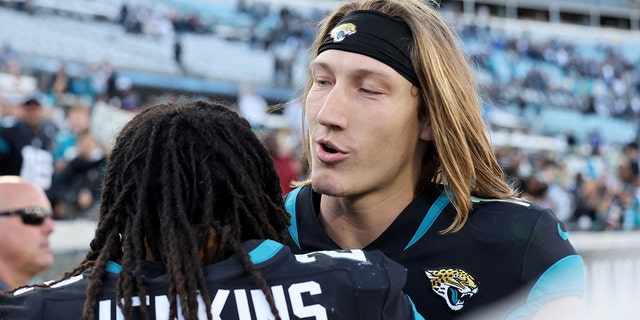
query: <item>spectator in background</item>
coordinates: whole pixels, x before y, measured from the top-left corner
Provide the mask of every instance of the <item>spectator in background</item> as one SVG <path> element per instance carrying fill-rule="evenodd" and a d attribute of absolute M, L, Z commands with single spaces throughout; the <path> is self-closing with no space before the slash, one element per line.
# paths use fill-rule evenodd
<path fill-rule="evenodd" d="M 87 104 L 91 104 L 95 99 L 97 93 L 94 84 L 93 79 L 87 68 L 80 68 L 77 73 L 70 76 L 69 88 L 69 92 L 71 96 L 81 100 L 86 101 Z"/>
<path fill-rule="evenodd" d="M 60 131 L 56 134 L 53 153 L 55 167 L 55 171 L 58 172 L 62 171 L 66 166 L 77 154 L 76 143 L 78 135 L 89 131 L 90 121 L 90 113 L 89 108 L 79 104 L 64 109 L 66 114 L 65 121 Z"/>
<path fill-rule="evenodd" d="M 627 189 L 621 194 L 623 206 L 623 210 L 621 228 L 623 230 L 640 230 L 640 201 L 637 188 L 631 190 Z"/>
<path fill-rule="evenodd" d="M 35 184 L 47 191 L 51 186 L 54 171 L 53 152 L 54 138 L 58 131 L 57 126 L 49 119 L 45 117 L 43 107 L 37 99 L 31 97 L 22 104 L 20 119 L 4 118 L 0 132 L 0 175 L 19 175 L 25 180 Z"/>
<path fill-rule="evenodd" d="M 301 166 L 299 161 L 291 155 L 291 150 L 286 147 L 279 135 L 279 130 L 267 130 L 263 138 L 263 143 L 274 163 L 275 169 L 279 176 L 280 184 L 284 196 L 294 188 L 292 184 L 300 180 Z"/>
<path fill-rule="evenodd" d="M 16 176 L 0 176 L 0 291 L 24 285 L 33 277 L 50 266 L 53 262 L 53 256 L 50 249 L 49 237 L 55 228 L 51 216 L 51 208 L 48 198 L 41 188 Z"/>
<path fill-rule="evenodd" d="M 181 37 L 180 33 L 176 33 L 175 35 L 173 47 L 174 56 L 174 60 L 180 71 L 180 72 L 184 73 L 185 69 L 184 70 L 184 65 L 182 59 L 182 53 L 183 49 Z"/>
<path fill-rule="evenodd" d="M 59 67 L 57 71 L 52 75 L 49 83 L 47 86 L 47 92 L 53 97 L 55 101 L 59 104 L 64 101 L 64 95 L 68 94 L 70 91 L 71 78 L 66 69 L 66 66 L 63 62 Z"/>
<path fill-rule="evenodd" d="M 19 63 L 19 56 L 15 49 L 8 43 L 4 43 L 2 46 L 2 50 L 0 53 L 0 72 L 5 72 L 9 70 L 10 65 Z"/>
<path fill-rule="evenodd" d="M 608 173 L 607 171 L 608 165 L 601 153 L 601 149 L 592 147 L 590 154 L 586 157 L 583 170 L 584 179 L 601 180 L 606 179 Z"/>
<path fill-rule="evenodd" d="M 603 200 L 604 190 L 602 185 L 596 180 L 586 179 L 580 174 L 580 183 L 574 198 L 575 208 L 571 219 L 575 224 L 577 229 L 582 230 L 590 230 L 593 226 L 594 222 L 597 220 L 604 205 Z"/>
<path fill-rule="evenodd" d="M 301 145 L 303 137 L 303 126 L 304 128 L 303 119 L 303 106 L 301 98 L 297 98 L 290 101 L 284 105 L 284 109 L 282 112 L 286 119 L 287 127 L 291 132 L 291 149 L 298 149 Z"/>
<path fill-rule="evenodd" d="M 62 171 L 54 175 L 52 194 L 54 204 L 54 216 L 58 219 L 71 219 L 81 216 L 85 218 L 93 219 L 97 219 L 97 211 L 100 200 L 100 188 L 104 174 L 104 168 L 106 164 L 105 152 L 95 136 L 86 131 L 78 135 L 76 146 L 77 154 Z"/>
<path fill-rule="evenodd" d="M 268 105 L 265 99 L 257 93 L 251 84 L 245 82 L 240 85 L 238 97 L 238 106 L 240 114 L 248 120 L 254 131 L 260 130 L 263 126 L 267 116 L 267 111 Z"/>
<path fill-rule="evenodd" d="M 133 87 L 133 83 L 131 79 L 125 76 L 118 76 L 116 80 L 117 96 L 112 96 L 112 98 L 117 97 L 119 103 L 115 103 L 122 109 L 128 111 L 136 111 L 139 107 L 140 101 L 140 97 L 137 91 Z M 110 102 L 113 102 L 117 100 L 111 99 Z"/>
<path fill-rule="evenodd" d="M 288 35 L 285 40 L 279 43 L 274 46 L 274 82 L 279 85 L 286 87 L 290 87 L 293 82 L 293 67 L 296 57 L 299 57 L 300 52 L 304 50 L 306 46 L 299 31 Z"/>
<path fill-rule="evenodd" d="M 115 72 L 112 65 L 111 61 L 105 58 L 100 64 L 96 65 L 91 65 L 89 68 L 89 76 L 92 82 L 92 87 L 95 91 L 96 98 L 101 100 L 106 101 L 111 97 L 117 94 L 117 91 L 115 87 Z"/>
<path fill-rule="evenodd" d="M 618 163 L 618 175 L 621 181 L 626 185 L 637 187 L 640 187 L 640 182 L 639 178 L 640 174 L 640 169 L 638 147 L 638 142 L 632 142 L 625 145 L 622 150 Z"/>
<path fill-rule="evenodd" d="M 601 230 L 633 230 L 635 224 L 635 228 L 640 227 L 640 220 L 634 221 L 640 217 L 638 216 L 639 204 L 638 200 L 634 192 L 635 188 L 627 185 L 619 188 L 614 188 L 617 190 L 609 190 L 611 197 L 606 201 L 608 201 L 606 209 L 602 216 L 602 225 Z"/>

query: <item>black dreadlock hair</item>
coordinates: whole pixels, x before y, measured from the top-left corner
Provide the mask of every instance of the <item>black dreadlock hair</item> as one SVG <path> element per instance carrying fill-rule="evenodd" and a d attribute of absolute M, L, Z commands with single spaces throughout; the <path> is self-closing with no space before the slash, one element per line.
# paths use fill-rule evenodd
<path fill-rule="evenodd" d="M 181 315 L 187 319 L 197 319 L 197 296 L 199 292 L 208 306 L 211 302 L 200 265 L 225 260 L 236 253 L 266 296 L 273 314 L 279 319 L 272 294 L 265 280 L 251 262 L 241 243 L 250 239 L 273 239 L 281 242 L 290 218 L 284 210 L 278 176 L 268 153 L 252 131 L 248 122 L 223 105 L 200 101 L 195 102 L 163 104 L 147 108 L 133 118 L 121 131 L 110 156 L 103 183 L 99 222 L 88 253 L 78 267 L 64 275 L 61 280 L 77 275 L 91 268 L 82 319 L 92 319 L 108 261 L 121 261 L 122 269 L 116 287 L 116 299 L 126 318 L 133 318 L 132 297 L 136 294 L 142 298 L 146 293 L 142 278 L 142 262 L 149 259 L 160 260 L 166 264 L 169 282 L 170 320 L 177 317 L 177 298 L 181 301 Z M 214 254 L 206 250 L 211 235 L 215 236 L 217 249 Z M 148 313 L 143 303 L 140 312 L 147 319 Z M 208 319 L 212 318 L 210 308 L 206 308 Z"/>

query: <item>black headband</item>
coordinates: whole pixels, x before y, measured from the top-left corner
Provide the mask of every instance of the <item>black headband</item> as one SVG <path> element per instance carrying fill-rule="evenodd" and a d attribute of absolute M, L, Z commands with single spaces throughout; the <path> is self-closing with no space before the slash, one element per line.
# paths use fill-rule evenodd
<path fill-rule="evenodd" d="M 418 78 L 410 58 L 409 51 L 413 37 L 410 29 L 406 23 L 384 13 L 372 10 L 356 10 L 347 15 L 332 29 L 318 49 L 318 54 L 326 50 L 333 49 L 366 55 L 379 61 L 391 67 L 418 88 L 420 87 Z"/>

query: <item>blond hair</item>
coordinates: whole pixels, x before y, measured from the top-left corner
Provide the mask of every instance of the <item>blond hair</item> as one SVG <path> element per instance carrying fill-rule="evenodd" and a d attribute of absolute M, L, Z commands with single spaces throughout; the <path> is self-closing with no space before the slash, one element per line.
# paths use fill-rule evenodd
<path fill-rule="evenodd" d="M 517 192 L 506 183 L 504 174 L 497 161 L 487 133 L 488 128 L 483 120 L 481 112 L 481 102 L 466 53 L 460 45 L 458 37 L 435 9 L 417 0 L 355 0 L 346 2 L 322 21 L 311 49 L 311 59 L 315 59 L 319 47 L 327 35 L 347 14 L 355 10 L 376 10 L 398 18 L 407 23 L 413 34 L 412 48 L 410 53 L 413 65 L 418 76 L 421 88 L 419 93 L 421 102 L 419 117 L 426 118 L 432 128 L 434 138 L 423 158 L 419 181 L 414 189 L 417 196 L 431 182 L 444 185 L 457 214 L 452 224 L 442 232 L 456 232 L 465 224 L 472 206 L 472 195 L 485 198 L 507 198 L 516 196 Z M 312 80 L 309 76 L 304 93 L 304 100 L 312 85 Z M 310 155 L 308 143 L 305 151 Z"/>

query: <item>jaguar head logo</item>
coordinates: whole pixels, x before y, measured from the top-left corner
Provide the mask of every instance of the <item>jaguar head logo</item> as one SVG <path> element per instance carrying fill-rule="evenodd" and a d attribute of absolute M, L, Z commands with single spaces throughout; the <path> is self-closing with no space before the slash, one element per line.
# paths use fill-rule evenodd
<path fill-rule="evenodd" d="M 356 33 L 356 27 L 354 24 L 350 23 L 344 23 L 334 27 L 330 33 L 330 35 L 334 42 L 339 42 L 343 40 L 348 36 Z"/>
<path fill-rule="evenodd" d="M 474 297 L 478 292 L 479 288 L 472 275 L 461 269 L 449 268 L 443 269 L 424 270 L 430 281 L 431 287 L 435 293 L 443 298 L 450 309 L 454 311 L 459 311 L 465 306 L 465 302 Z"/>

